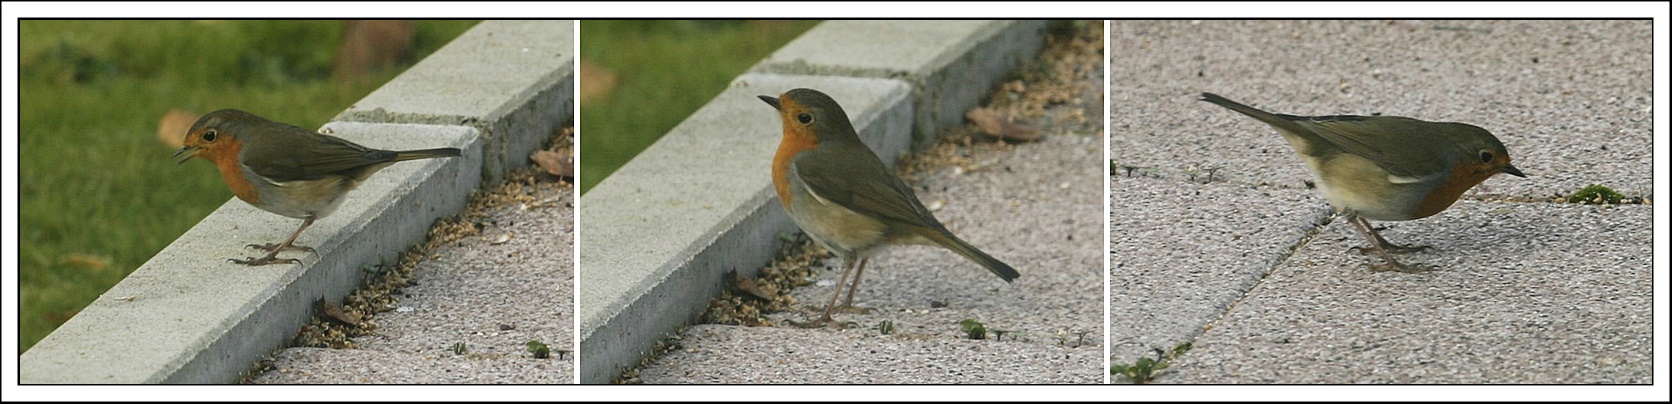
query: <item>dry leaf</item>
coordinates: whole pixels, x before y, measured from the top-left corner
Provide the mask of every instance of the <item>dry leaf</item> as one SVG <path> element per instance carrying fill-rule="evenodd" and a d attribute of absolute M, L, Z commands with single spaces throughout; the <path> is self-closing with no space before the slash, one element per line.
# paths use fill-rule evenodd
<path fill-rule="evenodd" d="M 562 153 L 546 150 L 542 150 L 534 153 L 530 158 L 533 161 L 547 172 L 558 177 L 573 178 L 573 159 L 571 154 L 566 151 Z"/>
<path fill-rule="evenodd" d="M 618 74 L 587 59 L 581 59 L 580 64 L 580 69 L 578 101 L 583 104 L 592 101 L 601 101 L 607 98 L 609 94 L 613 92 L 618 82 Z"/>
<path fill-rule="evenodd" d="M 1015 141 L 1035 141 L 1042 137 L 1037 129 L 1013 116 L 1005 116 L 998 112 L 987 108 L 976 108 L 966 113 L 966 118 L 977 125 L 986 134 L 1003 139 Z"/>
<path fill-rule="evenodd" d="M 315 301 L 315 308 L 318 314 L 329 320 L 354 327 L 358 327 L 358 322 L 343 311 L 341 306 L 328 300 L 322 296 Z"/>
<path fill-rule="evenodd" d="M 109 258 L 105 257 L 86 254 L 74 253 L 67 255 L 61 259 L 61 263 L 66 266 L 84 269 L 97 270 L 102 270 L 110 267 L 111 263 Z"/>
<path fill-rule="evenodd" d="M 737 289 L 757 298 L 769 301 L 773 299 L 773 294 L 764 290 L 756 283 L 751 279 L 742 276 L 733 271 L 731 271 L 730 276 L 734 285 Z"/>
<path fill-rule="evenodd" d="M 191 127 L 199 117 L 196 113 L 178 108 L 172 108 L 162 116 L 159 122 L 157 136 L 158 140 L 173 149 L 177 149 L 183 146 L 183 141 Z"/>

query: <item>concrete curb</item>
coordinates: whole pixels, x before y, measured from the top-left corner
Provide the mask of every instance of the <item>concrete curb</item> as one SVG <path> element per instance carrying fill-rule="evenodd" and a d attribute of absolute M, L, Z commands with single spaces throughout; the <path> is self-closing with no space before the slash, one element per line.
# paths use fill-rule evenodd
<path fill-rule="evenodd" d="M 324 295 L 337 300 L 357 286 L 361 278 L 360 267 L 390 257 L 424 237 L 430 222 L 463 208 L 467 193 L 477 187 L 481 155 L 476 131 L 469 128 L 407 125 L 333 124 L 335 134 L 374 148 L 453 146 L 466 149 L 463 157 L 393 165 L 379 172 L 348 197 L 335 213 L 317 221 L 297 242 L 317 249 L 315 254 L 287 253 L 282 256 L 301 258 L 303 263 L 251 268 L 229 263 L 227 259 L 254 255 L 244 244 L 280 241 L 299 225 L 299 221 L 265 212 L 238 200 L 226 203 L 21 357 L 20 383 L 231 383 L 261 356 L 282 345 L 310 318 L 312 301 Z"/>
<path fill-rule="evenodd" d="M 336 121 L 405 123 L 470 126 L 480 130 L 484 141 L 486 182 L 491 183 L 510 168 L 526 165 L 528 156 L 559 127 L 571 119 L 574 109 L 574 20 L 557 21 L 485 21 L 409 69 L 393 82 L 376 90 L 337 116 Z"/>
<path fill-rule="evenodd" d="M 735 80 L 732 86 L 584 196 L 580 204 L 581 259 L 578 278 L 588 286 L 579 290 L 580 383 L 606 383 L 645 356 L 657 342 L 695 318 L 723 285 L 724 273 L 733 270 L 750 275 L 771 258 L 778 234 L 796 229 L 777 206 L 767 171 L 779 137 L 779 122 L 756 95 L 774 95 L 795 87 L 817 88 L 842 103 L 861 135 L 890 163 L 911 144 L 926 145 L 939 128 L 962 122 L 962 114 L 1010 70 L 1042 49 L 1045 22 L 1027 21 L 887 21 L 879 22 L 831 21 L 816 27 Z M 878 41 L 899 36 L 911 41 Z"/>
<path fill-rule="evenodd" d="M 573 21 L 481 22 L 480 24 L 339 116 L 338 121 L 326 125 L 334 134 L 372 147 L 398 149 L 450 146 L 465 149 L 462 157 L 395 164 L 376 174 L 352 194 L 334 214 L 318 220 L 297 242 L 317 248 L 314 254 L 285 254 L 302 259 L 302 264 L 250 268 L 227 263 L 225 259 L 250 255 L 243 244 L 276 241 L 295 229 L 298 221 L 268 213 L 238 201 L 229 201 L 20 357 L 20 384 L 73 383 L 233 383 L 258 360 L 282 345 L 310 318 L 312 302 L 322 296 L 336 300 L 360 285 L 361 267 L 395 255 L 424 238 L 431 222 L 463 209 L 467 196 L 488 178 L 497 178 L 504 169 L 524 164 L 529 152 L 572 116 Z M 466 80 L 471 70 L 492 64 L 491 84 Z M 529 54 L 559 58 L 533 60 Z"/>
<path fill-rule="evenodd" d="M 777 51 L 751 68 L 751 72 L 820 76 L 868 77 L 905 80 L 912 86 L 915 115 L 913 130 L 913 149 L 931 145 L 939 128 L 962 124 L 966 111 L 977 106 L 996 83 L 1042 49 L 1049 22 L 1041 20 L 935 21 L 865 21 L 837 20 L 821 24 Z M 874 46 L 878 38 L 911 39 Z"/>

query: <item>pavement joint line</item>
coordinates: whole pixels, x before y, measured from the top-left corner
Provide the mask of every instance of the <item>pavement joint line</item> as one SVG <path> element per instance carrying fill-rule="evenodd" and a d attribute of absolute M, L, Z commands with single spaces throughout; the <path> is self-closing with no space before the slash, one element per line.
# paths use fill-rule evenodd
<path fill-rule="evenodd" d="M 1252 292 L 1260 287 L 1270 276 L 1287 263 L 1305 247 L 1323 232 L 1340 214 L 1332 210 L 1331 214 L 1321 216 L 1306 229 L 1305 235 L 1287 248 L 1283 255 L 1274 260 L 1256 280 L 1234 300 L 1228 304 L 1218 317 L 1204 325 L 1203 332 L 1213 328 L 1226 318 L 1235 307 L 1247 299 Z M 1192 341 L 1201 334 L 1192 335 Z"/>
<path fill-rule="evenodd" d="M 445 145 L 464 149 L 461 157 L 408 162 L 383 168 L 350 194 L 334 214 L 318 220 L 297 241 L 317 249 L 300 263 L 228 270 L 224 258 L 248 255 L 243 243 L 272 241 L 294 230 L 298 222 L 231 199 L 19 358 L 19 383 L 27 384 L 233 383 L 271 352 L 288 344 L 291 335 L 312 317 L 312 304 L 321 294 L 338 300 L 361 285 L 360 264 L 402 252 L 423 239 L 436 218 L 461 211 L 470 192 L 502 175 L 499 171 L 527 164 L 528 154 L 573 117 L 573 21 L 483 21 L 324 125 L 335 134 L 370 147 L 393 149 Z M 495 74 L 482 81 L 451 82 L 446 77 L 475 77 L 473 68 L 488 64 Z M 389 117 L 413 118 L 392 105 L 410 106 L 438 119 L 406 121 Z M 357 109 L 365 109 L 383 116 L 349 116 Z M 437 86 L 455 85 L 449 92 L 434 92 Z M 375 96 L 380 93 L 429 96 Z"/>

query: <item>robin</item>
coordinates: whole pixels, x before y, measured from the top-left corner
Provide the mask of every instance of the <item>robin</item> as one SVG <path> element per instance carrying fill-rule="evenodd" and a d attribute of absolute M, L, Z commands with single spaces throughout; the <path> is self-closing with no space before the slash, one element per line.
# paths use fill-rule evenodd
<path fill-rule="evenodd" d="M 1403 265 L 1396 261 L 1390 253 L 1423 250 L 1427 246 L 1405 247 L 1389 243 L 1365 220 L 1398 221 L 1419 219 L 1433 215 L 1449 207 L 1467 190 L 1499 173 L 1525 177 L 1512 163 L 1505 147 L 1494 135 L 1479 127 L 1463 123 L 1435 122 L 1392 116 L 1302 116 L 1274 114 L 1247 106 L 1211 93 L 1203 93 L 1202 99 L 1254 118 L 1275 128 L 1301 156 L 1325 198 L 1351 222 L 1385 260 L 1384 264 L 1371 266 L 1372 271 L 1422 272 L 1430 269 Z"/>
<path fill-rule="evenodd" d="M 232 259 L 228 261 L 251 266 L 279 263 L 300 263 L 296 258 L 276 258 L 281 250 L 298 250 L 312 252 L 312 248 L 293 244 L 299 234 L 319 218 L 330 214 L 342 201 L 344 195 L 373 173 L 396 162 L 437 157 L 454 157 L 462 154 L 459 148 L 447 148 L 407 151 L 389 151 L 368 148 L 340 138 L 269 120 L 240 110 L 222 109 L 199 118 L 187 133 L 183 146 L 173 157 L 185 156 L 176 164 L 182 164 L 193 157 L 202 157 L 216 166 L 226 184 L 238 198 L 258 208 L 280 215 L 304 220 L 300 227 L 281 244 L 249 244 L 248 246 L 270 252 L 262 258 Z"/>
<path fill-rule="evenodd" d="M 837 102 L 822 92 L 805 88 L 791 90 L 776 97 L 758 96 L 778 111 L 783 129 L 782 140 L 773 160 L 772 177 L 779 200 L 794 222 L 814 240 L 844 260 L 847 265 L 821 320 L 822 324 L 835 324 L 830 316 L 850 272 L 854 276 L 842 308 L 851 308 L 867 259 L 887 246 L 912 244 L 940 246 L 961 254 L 1009 283 L 1020 275 L 1015 269 L 956 237 L 944 227 L 916 197 L 912 190 L 886 167 L 880 158 L 861 142 L 844 111 Z"/>

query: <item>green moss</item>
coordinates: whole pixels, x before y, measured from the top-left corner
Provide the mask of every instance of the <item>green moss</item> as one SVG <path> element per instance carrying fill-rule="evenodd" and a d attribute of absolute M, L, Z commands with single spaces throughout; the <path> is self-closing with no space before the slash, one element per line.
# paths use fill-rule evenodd
<path fill-rule="evenodd" d="M 959 324 L 961 329 L 967 334 L 968 338 L 977 340 L 981 339 L 985 339 L 987 331 L 984 325 L 975 319 L 966 319 L 959 322 Z"/>
<path fill-rule="evenodd" d="M 1620 204 L 1625 196 L 1608 187 L 1600 185 L 1590 185 L 1569 196 L 1566 200 L 1570 203 L 1597 204 Z"/>
<path fill-rule="evenodd" d="M 532 340 L 525 343 L 529 352 L 536 358 L 541 359 L 546 359 L 550 357 L 551 350 L 549 346 L 537 340 Z"/>

